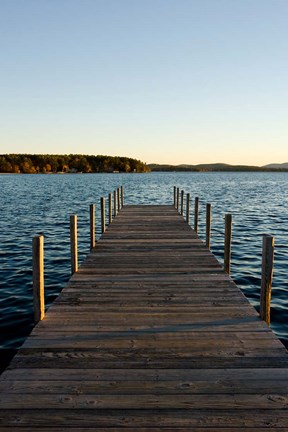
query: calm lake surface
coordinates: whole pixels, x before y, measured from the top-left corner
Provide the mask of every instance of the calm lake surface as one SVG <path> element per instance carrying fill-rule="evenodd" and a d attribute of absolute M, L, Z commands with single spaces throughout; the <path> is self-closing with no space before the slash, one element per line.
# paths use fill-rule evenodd
<path fill-rule="evenodd" d="M 199 236 L 205 240 L 205 203 L 212 203 L 212 232 L 211 249 L 222 264 L 223 260 L 224 215 L 232 212 L 233 218 L 232 263 L 231 274 L 234 280 L 257 309 L 260 297 L 262 238 L 263 234 L 275 235 L 275 261 L 272 296 L 271 327 L 284 344 L 288 345 L 288 173 L 152 173 L 146 174 L 21 175 L 0 175 L 0 201 L 1 205 L 0 230 L 0 369 L 13 351 L 20 346 L 33 327 L 32 272 L 32 260 L 31 255 L 32 239 L 34 235 L 41 234 L 45 235 L 45 294 L 47 307 L 52 303 L 70 277 L 69 214 L 78 214 L 79 261 L 81 262 L 89 252 L 89 204 L 96 203 L 98 218 L 100 197 L 106 195 L 123 184 L 125 191 L 125 204 L 173 204 L 173 185 L 179 187 L 191 195 L 191 221 L 193 221 L 195 195 L 199 197 L 200 203 L 199 220 Z M 97 237 L 100 236 L 98 219 Z"/>

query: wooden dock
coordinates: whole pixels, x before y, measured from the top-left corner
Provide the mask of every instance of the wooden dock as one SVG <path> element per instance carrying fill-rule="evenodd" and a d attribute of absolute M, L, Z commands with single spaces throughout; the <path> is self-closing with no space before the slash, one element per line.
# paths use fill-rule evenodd
<path fill-rule="evenodd" d="M 76 432 L 84 431 L 191 432 L 288 431 L 288 352 L 270 330 L 205 245 L 172 206 L 125 206 L 48 311 L 44 319 L 34 329 L 0 380 L 0 431 L 31 432 L 65 431 Z"/>

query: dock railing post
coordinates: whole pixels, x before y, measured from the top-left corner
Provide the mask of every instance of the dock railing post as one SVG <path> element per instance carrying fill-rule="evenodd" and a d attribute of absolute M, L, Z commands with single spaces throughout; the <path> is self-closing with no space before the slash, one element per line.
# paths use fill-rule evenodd
<path fill-rule="evenodd" d="M 95 208 L 96 208 L 95 204 L 90 204 L 90 250 L 92 250 L 95 246 L 96 242 L 95 229 L 95 212 L 96 212 Z"/>
<path fill-rule="evenodd" d="M 209 250 L 210 249 L 211 239 L 211 204 L 207 203 L 206 206 L 206 246 Z"/>
<path fill-rule="evenodd" d="M 114 200 L 114 219 L 117 215 L 117 192 L 115 189 L 113 194 Z"/>
<path fill-rule="evenodd" d="M 77 228 L 77 215 L 70 215 L 70 239 L 71 259 L 71 274 L 73 275 L 74 273 L 78 271 L 78 249 Z"/>
<path fill-rule="evenodd" d="M 102 235 L 106 230 L 106 201 L 104 197 L 101 197 L 100 204 L 101 202 L 101 229 Z"/>
<path fill-rule="evenodd" d="M 120 209 L 120 188 L 117 188 L 117 210 L 119 213 Z"/>
<path fill-rule="evenodd" d="M 181 190 L 181 214 L 183 217 L 184 209 L 184 190 Z"/>
<path fill-rule="evenodd" d="M 190 219 L 190 195 L 191 194 L 187 193 L 186 200 L 186 221 L 189 225 Z"/>
<path fill-rule="evenodd" d="M 121 208 L 125 207 L 124 206 L 124 188 L 122 184 L 121 189 Z"/>
<path fill-rule="evenodd" d="M 260 306 L 260 316 L 262 320 L 266 321 L 267 324 L 270 325 L 270 308 L 272 285 L 273 271 L 274 249 L 274 237 L 270 235 L 264 235 L 263 238 L 262 261 L 262 274 L 261 283 Z"/>
<path fill-rule="evenodd" d="M 33 273 L 33 291 L 34 313 L 34 322 L 36 323 L 43 319 L 45 314 L 44 286 L 44 236 L 34 236 L 32 243 L 32 251 Z"/>
<path fill-rule="evenodd" d="M 224 252 L 224 271 L 228 274 L 230 274 L 231 262 L 231 252 L 232 232 L 232 215 L 230 214 L 226 214 L 225 217 L 225 231 Z"/>
<path fill-rule="evenodd" d="M 179 210 L 179 194 L 180 192 L 178 187 L 177 186 L 176 193 L 176 209 Z"/>
<path fill-rule="evenodd" d="M 198 230 L 198 222 L 199 206 L 199 197 L 195 197 L 195 201 L 194 216 L 194 230 L 197 234 Z"/>
<path fill-rule="evenodd" d="M 174 208 L 176 208 L 176 187 L 175 185 L 173 189 L 174 191 L 174 196 L 173 194 L 174 199 L 173 202 L 174 202 L 173 206 L 174 204 Z"/>
<path fill-rule="evenodd" d="M 109 215 L 109 224 L 113 223 L 112 222 L 112 193 L 109 193 L 108 199 Z"/>

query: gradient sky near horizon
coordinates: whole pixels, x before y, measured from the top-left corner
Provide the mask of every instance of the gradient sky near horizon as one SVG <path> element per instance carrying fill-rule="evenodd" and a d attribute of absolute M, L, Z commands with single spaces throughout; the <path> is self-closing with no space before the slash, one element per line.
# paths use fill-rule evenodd
<path fill-rule="evenodd" d="M 192 164 L 222 162 L 233 164 L 259 165 L 288 162 L 288 0 L 0 0 L 0 153 L 69 153 L 117 155 L 134 157 L 148 163 Z"/>

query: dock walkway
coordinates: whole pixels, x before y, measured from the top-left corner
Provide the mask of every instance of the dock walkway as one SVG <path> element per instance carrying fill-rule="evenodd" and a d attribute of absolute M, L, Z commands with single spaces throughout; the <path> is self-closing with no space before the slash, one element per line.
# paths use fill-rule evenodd
<path fill-rule="evenodd" d="M 205 245 L 172 206 L 125 206 L 121 211 L 48 311 L 44 319 L 35 328 L 0 379 L 0 431 L 31 432 L 129 431 L 146 432 L 185 432 L 288 431 L 288 352 L 270 330 Z"/>

